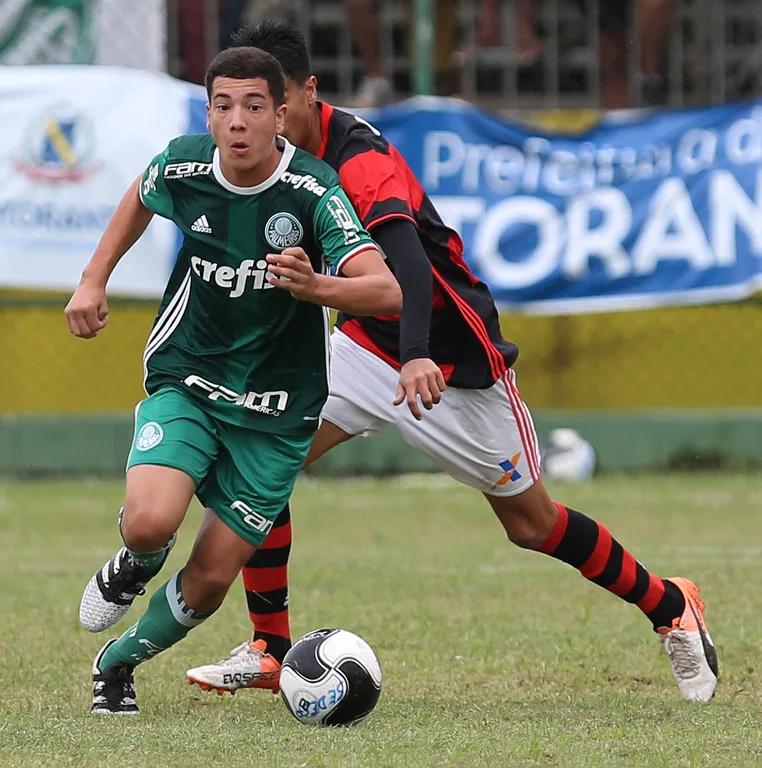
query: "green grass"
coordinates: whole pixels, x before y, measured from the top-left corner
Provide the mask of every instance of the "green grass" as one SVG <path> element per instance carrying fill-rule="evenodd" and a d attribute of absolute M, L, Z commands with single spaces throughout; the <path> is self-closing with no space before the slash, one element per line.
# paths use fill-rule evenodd
<path fill-rule="evenodd" d="M 601 480 L 584 487 L 555 488 L 556 496 L 600 519 L 643 562 L 660 575 L 688 574 L 701 584 L 723 674 L 716 698 L 708 705 L 689 705 L 680 699 L 666 659 L 644 616 L 556 561 L 511 547 L 479 495 L 452 483 L 370 482 L 301 482 L 294 501 L 296 540 L 292 563 L 293 629 L 296 635 L 321 626 L 340 626 L 362 634 L 376 649 L 384 670 L 384 690 L 376 712 L 355 729 L 313 729 L 296 723 L 278 698 L 257 690 L 220 698 L 184 684 L 185 668 L 222 657 L 250 633 L 241 586 L 236 584 L 222 610 L 180 645 L 137 670 L 140 718 L 101 719 L 89 715 L 91 660 L 105 638 L 90 635 L 78 626 L 77 607 L 83 584 L 119 544 L 116 521 L 122 486 L 115 483 L 0 483 L 0 766 L 254 766 L 266 768 L 401 768 L 459 766 L 750 766 L 762 764 L 759 705 L 762 622 L 758 591 L 762 578 L 762 477 L 705 475 Z M 186 521 L 166 574 L 182 566 L 200 517 L 196 508 Z M 127 618 L 134 620 L 145 604 L 143 597 Z"/>

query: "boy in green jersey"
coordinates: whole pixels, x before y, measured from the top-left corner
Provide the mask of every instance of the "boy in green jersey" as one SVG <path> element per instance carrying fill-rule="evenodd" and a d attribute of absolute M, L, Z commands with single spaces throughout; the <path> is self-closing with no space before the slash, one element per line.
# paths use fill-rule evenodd
<path fill-rule="evenodd" d="M 230 48 L 215 57 L 206 75 L 209 134 L 175 138 L 128 190 L 112 218 L 65 311 L 69 327 L 76 336 L 92 339 L 108 322 L 106 282 L 119 260 L 142 234 L 154 213 L 174 221 L 185 236 L 143 356 L 147 398 L 137 406 L 134 438 L 129 456 L 120 530 L 125 546 L 92 577 L 81 600 L 80 621 L 89 631 L 101 631 L 116 623 L 163 565 L 194 493 L 207 510 L 193 551 L 185 567 L 155 593 L 140 621 L 101 649 L 93 663 L 94 714 L 136 714 L 133 667 L 175 644 L 217 609 L 242 566 L 266 536 L 291 493 L 310 446 L 328 391 L 328 306 L 354 314 L 391 314 L 401 310 L 401 290 L 341 189 L 335 172 L 320 160 L 295 148 L 281 137 L 285 112 L 283 72 L 275 59 L 257 48 Z"/>

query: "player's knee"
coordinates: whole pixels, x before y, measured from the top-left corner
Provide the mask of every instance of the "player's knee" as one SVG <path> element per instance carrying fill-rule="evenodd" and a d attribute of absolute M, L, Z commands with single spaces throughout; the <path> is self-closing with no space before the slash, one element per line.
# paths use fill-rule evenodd
<path fill-rule="evenodd" d="M 163 548 L 175 532 L 173 522 L 162 520 L 156 510 L 146 505 L 133 505 L 124 509 L 120 524 L 121 535 L 127 547 L 137 552 L 154 552 Z"/>

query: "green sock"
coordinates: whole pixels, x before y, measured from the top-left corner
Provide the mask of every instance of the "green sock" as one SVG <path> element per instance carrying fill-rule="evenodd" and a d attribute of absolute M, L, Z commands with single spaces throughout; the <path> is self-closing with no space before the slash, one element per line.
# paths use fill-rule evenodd
<path fill-rule="evenodd" d="M 143 553 L 136 552 L 128 547 L 125 547 L 134 561 L 138 564 L 148 577 L 154 577 L 161 569 L 168 556 L 170 547 L 168 545 L 157 552 Z"/>
<path fill-rule="evenodd" d="M 136 665 L 149 659 L 180 641 L 194 628 L 211 616 L 214 611 L 206 613 L 197 613 L 184 602 L 181 590 L 182 571 L 180 571 L 154 593 L 143 616 L 107 649 L 101 661 L 101 668 L 117 663 Z"/>

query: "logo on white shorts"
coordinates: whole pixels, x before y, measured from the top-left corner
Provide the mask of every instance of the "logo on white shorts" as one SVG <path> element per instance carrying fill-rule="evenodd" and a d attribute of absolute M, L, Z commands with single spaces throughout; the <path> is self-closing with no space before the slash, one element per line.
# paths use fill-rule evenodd
<path fill-rule="evenodd" d="M 292 214 L 285 212 L 281 212 L 272 216 L 267 222 L 265 228 L 265 237 L 268 243 L 274 248 L 280 250 L 297 245 L 302 240 L 303 234 L 303 229 L 301 224 Z"/>
<path fill-rule="evenodd" d="M 522 477 L 517 468 L 519 462 L 521 458 L 521 452 L 519 452 L 510 459 L 500 463 L 500 467 L 504 473 L 502 477 L 497 481 L 496 486 L 502 486 L 510 482 L 514 482 L 522 478 Z"/>
<path fill-rule="evenodd" d="M 135 443 L 136 449 L 140 451 L 148 451 L 160 443 L 164 436 L 163 428 L 157 422 L 149 422 L 142 427 L 137 436 Z"/>

